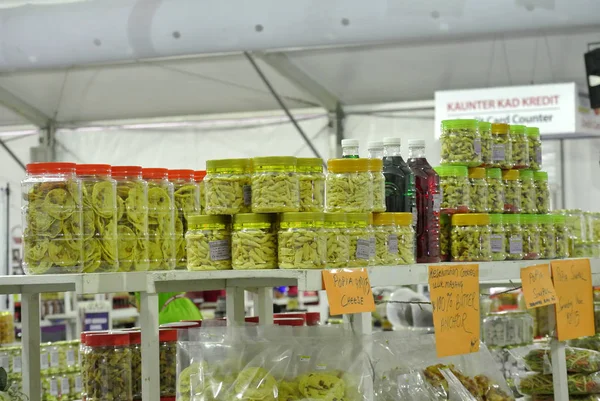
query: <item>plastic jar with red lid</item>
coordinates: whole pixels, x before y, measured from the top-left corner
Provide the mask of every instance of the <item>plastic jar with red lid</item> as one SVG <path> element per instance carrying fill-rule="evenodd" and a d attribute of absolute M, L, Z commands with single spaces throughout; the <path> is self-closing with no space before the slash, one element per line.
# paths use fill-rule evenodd
<path fill-rule="evenodd" d="M 86 336 L 86 343 L 88 350 L 86 357 L 87 364 L 85 376 L 86 380 L 84 384 L 86 396 L 86 401 L 103 401 L 109 399 L 113 401 L 128 401 L 132 399 L 132 354 L 130 348 L 130 334 L 124 332 L 116 333 L 109 333 Z"/>
<path fill-rule="evenodd" d="M 23 231 L 23 266 L 25 273 L 30 275 L 72 273 L 81 273 L 83 269 L 84 244 L 83 239 L 83 230 L 82 193 L 81 180 L 76 176 L 74 163 L 56 163 L 31 163 L 26 166 L 26 177 L 21 183 L 23 205 L 22 209 Z"/>
<path fill-rule="evenodd" d="M 207 174 L 206 170 L 196 170 L 198 171 L 194 171 L 194 179 L 198 185 L 199 187 L 199 200 L 201 208 L 201 214 L 206 214 L 205 207 L 206 202 L 205 197 L 205 189 L 204 178 Z"/>
<path fill-rule="evenodd" d="M 190 214 L 199 214 L 201 210 L 199 199 L 199 186 L 194 179 L 194 170 L 181 169 L 177 170 L 169 170 L 168 174 L 169 180 L 174 185 L 175 218 L 176 250 L 176 261 L 175 268 L 181 270 L 187 269 L 187 262 L 185 240 L 185 234 L 188 229 L 188 224 L 187 219 Z"/>
<path fill-rule="evenodd" d="M 275 325 L 284 326 L 304 326 L 305 320 L 302 318 L 293 318 L 288 317 L 284 318 L 278 318 L 274 319 L 274 323 Z"/>
<path fill-rule="evenodd" d="M 161 329 L 159 332 L 159 355 L 160 365 L 159 369 L 160 375 L 160 391 L 161 397 L 170 397 L 176 395 L 176 375 L 177 371 L 176 367 L 177 361 L 177 349 L 178 329 Z"/>

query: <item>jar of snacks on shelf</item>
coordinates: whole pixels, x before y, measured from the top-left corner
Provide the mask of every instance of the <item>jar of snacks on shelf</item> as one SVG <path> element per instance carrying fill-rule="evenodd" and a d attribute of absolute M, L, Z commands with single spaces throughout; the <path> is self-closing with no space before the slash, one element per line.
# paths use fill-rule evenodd
<path fill-rule="evenodd" d="M 168 170 L 163 168 L 142 168 L 142 177 L 148 182 L 148 220 L 149 242 L 149 255 L 150 263 L 149 270 L 173 270 L 175 266 L 176 251 L 175 220 L 174 187 L 172 183 L 168 181 Z"/>
<path fill-rule="evenodd" d="M 594 241 L 600 241 L 600 213 L 596 212 L 592 212 L 594 213 L 590 213 L 589 217 L 586 223 L 587 225 L 587 237 Z"/>
<path fill-rule="evenodd" d="M 482 166 L 490 166 L 492 163 L 492 143 L 491 122 L 478 121 L 478 128 L 480 133 L 481 141 L 481 150 Z"/>
<path fill-rule="evenodd" d="M 533 343 L 533 327 L 534 323 L 533 318 L 529 313 L 520 311 L 505 311 L 501 312 L 493 312 L 484 319 L 482 328 L 483 340 L 489 348 L 500 348 L 522 346 Z"/>
<path fill-rule="evenodd" d="M 503 220 L 504 214 L 490 214 L 491 239 L 490 241 L 491 245 L 492 259 L 494 261 L 502 261 L 506 259 L 507 238 L 505 233 Z"/>
<path fill-rule="evenodd" d="M 556 236 L 554 224 L 554 216 L 550 214 L 538 214 L 537 217 L 540 230 L 540 252 L 539 259 L 552 259 L 556 258 Z"/>
<path fill-rule="evenodd" d="M 488 206 L 490 213 L 503 213 L 504 211 L 505 198 L 504 193 L 504 185 L 502 179 L 502 171 L 498 168 L 487 168 L 486 171 L 486 178 L 488 190 Z"/>
<path fill-rule="evenodd" d="M 565 210 L 559 211 L 566 216 L 566 224 L 569 231 L 571 237 L 576 241 L 584 241 L 587 239 L 583 211 L 579 209 L 573 209 L 569 210 Z"/>
<path fill-rule="evenodd" d="M 394 215 L 398 240 L 398 250 L 399 260 L 398 264 L 403 265 L 412 264 L 416 263 L 415 256 L 416 249 L 415 242 L 415 231 L 412 222 L 412 213 L 404 212 L 396 212 Z"/>
<path fill-rule="evenodd" d="M 450 248 L 451 228 L 450 215 L 442 214 L 440 217 L 440 261 L 451 261 Z"/>
<path fill-rule="evenodd" d="M 132 271 L 147 271 L 149 267 L 149 248 L 148 215 L 148 184 L 142 177 L 142 166 L 112 166 L 111 173 L 116 182 L 118 213 L 117 234 L 119 270 L 123 272 Z"/>
<path fill-rule="evenodd" d="M 199 189 L 198 192 L 200 206 L 201 214 L 206 214 L 205 208 L 206 208 L 205 190 L 205 186 L 204 179 L 207 173 L 206 170 L 198 170 L 194 172 L 193 179 L 197 184 Z"/>
<path fill-rule="evenodd" d="M 490 218 L 488 214 L 480 214 L 474 213 L 472 214 L 456 214 L 452 216 L 451 221 L 452 228 L 451 237 L 451 255 L 452 261 L 492 261 L 491 244 L 491 237 Z"/>
<path fill-rule="evenodd" d="M 177 339 L 178 329 L 161 329 L 159 332 L 159 358 L 160 364 L 159 368 L 160 380 L 160 393 L 161 397 L 175 397 L 177 385 L 176 381 L 177 369 Z"/>
<path fill-rule="evenodd" d="M 353 267 L 365 267 L 371 264 L 374 259 L 371 254 L 371 234 L 369 228 L 369 213 L 347 213 L 348 234 L 350 247 L 349 248 L 349 262 L 348 266 Z"/>
<path fill-rule="evenodd" d="M 297 170 L 299 182 L 300 208 L 300 212 L 323 212 L 324 208 L 325 194 L 325 176 L 323 172 L 323 160 L 319 158 L 297 158 Z"/>
<path fill-rule="evenodd" d="M 232 268 L 231 240 L 230 227 L 230 217 L 219 215 L 191 215 L 189 218 L 189 229 L 186 235 L 187 260 L 188 262 L 187 269 L 192 271 L 197 270 L 226 270 Z"/>
<path fill-rule="evenodd" d="M 71 273 L 81 273 L 83 269 L 83 221 L 81 180 L 75 175 L 75 163 L 29 163 L 26 168 L 26 177 L 21 183 L 23 205 L 22 209 L 23 225 L 23 269 L 27 275 Z M 88 212 L 87 231 L 91 231 L 95 228 L 93 220 Z M 101 257 L 96 252 L 93 257 Z"/>
<path fill-rule="evenodd" d="M 372 175 L 373 181 L 373 212 L 386 212 L 385 191 L 385 178 L 383 174 L 383 159 L 374 158 L 369 160 L 369 165 L 370 171 Z"/>
<path fill-rule="evenodd" d="M 512 154 L 514 169 L 529 169 L 529 145 L 527 136 L 525 132 L 526 128 L 524 125 L 509 125 L 509 133 L 512 145 Z"/>
<path fill-rule="evenodd" d="M 540 229 L 537 215 L 531 214 L 521 214 L 521 224 L 523 236 L 523 260 L 535 260 L 540 258 Z"/>
<path fill-rule="evenodd" d="M 300 208 L 299 178 L 296 172 L 297 168 L 297 158 L 288 156 L 282 156 L 278 157 L 256 157 L 252 159 L 253 174 L 251 178 L 252 196 L 252 213 L 267 213 L 298 212 Z"/>
<path fill-rule="evenodd" d="M 327 242 L 326 245 L 327 252 L 326 265 L 327 268 L 338 268 L 348 266 L 349 260 L 349 238 L 348 233 L 347 218 L 345 213 L 325 213 L 324 230 Z"/>
<path fill-rule="evenodd" d="M 86 359 L 88 363 L 85 375 L 86 380 L 85 385 L 87 401 L 104 401 L 108 399 L 115 401 L 128 401 L 132 399 L 132 367 L 131 351 L 129 347 L 129 333 L 107 333 L 94 335 L 86 337 L 86 342 L 89 349 Z"/>
<path fill-rule="evenodd" d="M 68 372 L 75 372 L 79 371 L 80 362 L 79 361 L 79 346 L 80 348 L 79 340 L 73 340 L 65 342 L 65 350 L 66 368 Z"/>
<path fill-rule="evenodd" d="M 326 181 L 326 210 L 329 212 L 370 212 L 373 208 L 373 182 L 372 175 L 370 171 L 370 163 L 369 159 L 351 159 L 330 159 L 328 162 L 328 171 Z"/>
<path fill-rule="evenodd" d="M 504 185 L 505 200 L 504 207 L 504 213 L 521 213 L 521 186 L 519 178 L 519 170 L 502 170 L 502 178 Z"/>
<path fill-rule="evenodd" d="M 15 342 L 14 318 L 11 312 L 5 311 L 0 311 L 0 344 L 9 344 Z"/>
<path fill-rule="evenodd" d="M 553 214 L 553 216 L 556 243 L 555 247 L 556 251 L 556 258 L 569 258 L 569 234 L 568 229 L 566 225 L 566 216 L 561 214 Z"/>
<path fill-rule="evenodd" d="M 468 213 L 470 204 L 470 185 L 468 177 L 468 169 L 464 166 L 437 166 L 434 169 L 440 178 L 440 190 L 442 195 L 441 212 L 443 214 Z"/>
<path fill-rule="evenodd" d="M 573 242 L 573 246 L 572 257 L 577 258 L 587 257 L 591 257 L 592 251 L 591 247 L 591 243 L 587 241 L 582 241 L 576 240 Z"/>
<path fill-rule="evenodd" d="M 536 190 L 534 180 L 534 175 L 532 170 L 519 170 L 519 179 L 521 187 L 521 213 L 532 214 L 537 212 L 536 203 Z"/>
<path fill-rule="evenodd" d="M 526 127 L 526 133 L 528 140 L 529 156 L 530 168 L 533 170 L 537 170 L 541 169 L 542 163 L 542 145 L 540 135 L 539 128 L 535 127 Z"/>
<path fill-rule="evenodd" d="M 188 223 L 187 219 L 189 215 L 201 213 L 201 207 L 199 202 L 199 187 L 193 177 L 195 171 L 182 169 L 180 170 L 169 170 L 168 174 L 169 180 L 174 186 L 175 215 L 176 253 L 176 269 L 184 270 L 187 266 L 185 242 L 185 234 L 188 229 Z"/>
<path fill-rule="evenodd" d="M 205 199 L 205 214 L 212 215 L 231 215 L 239 213 L 250 213 L 252 191 L 251 190 L 250 177 L 251 163 L 249 159 L 221 159 L 219 160 L 208 160 L 206 163 L 206 176 L 204 177 Z"/>
<path fill-rule="evenodd" d="M 289 212 L 280 215 L 280 227 L 278 237 L 278 255 L 279 267 L 283 269 L 319 269 L 325 267 L 325 263 L 327 256 L 327 252 L 326 245 L 327 241 L 324 231 L 324 213 L 316 212 Z"/>
<path fill-rule="evenodd" d="M 491 125 L 492 143 L 492 158 L 491 167 L 494 167 L 504 169 L 513 169 L 512 144 L 509 132 L 509 125 L 502 123 L 495 123 Z"/>
<path fill-rule="evenodd" d="M 49 343 L 47 347 L 48 355 L 48 373 L 55 375 L 61 372 L 66 369 L 66 364 L 65 353 L 61 351 L 62 346 L 62 342 L 56 342 L 54 343 Z"/>
<path fill-rule="evenodd" d="M 464 165 L 471 167 L 476 167 L 482 165 L 481 148 L 481 139 L 478 127 L 478 121 L 474 119 L 456 119 L 452 120 L 444 120 L 441 124 L 441 134 L 440 138 L 441 150 L 441 164 Z"/>
<path fill-rule="evenodd" d="M 233 227 L 231 239 L 232 265 L 233 269 L 243 270 L 248 269 L 272 269 L 277 268 L 278 264 L 277 259 L 277 235 L 273 228 L 273 215 L 248 213 L 249 214 L 238 214 L 233 216 Z"/>
<path fill-rule="evenodd" d="M 517 214 L 505 214 L 503 218 L 504 227 L 507 240 L 506 249 L 506 260 L 521 260 L 524 258 L 523 247 L 523 231 L 521 227 L 521 215 Z"/>
<path fill-rule="evenodd" d="M 488 213 L 488 187 L 486 179 L 486 169 L 478 167 L 469 169 L 470 196 L 469 205 L 469 211 L 476 213 Z"/>
<path fill-rule="evenodd" d="M 536 197 L 536 207 L 537 211 L 541 214 L 548 213 L 550 210 L 550 194 L 548 180 L 548 173 L 541 171 L 535 171 L 533 175 L 534 175 L 534 181 Z"/>
<path fill-rule="evenodd" d="M 375 265 L 396 265 L 399 261 L 399 249 L 395 213 L 375 213 L 373 216 L 373 224 L 376 242 L 376 246 Z"/>
<path fill-rule="evenodd" d="M 134 331 L 128 332 L 129 336 L 129 351 L 130 349 L 132 363 L 131 367 L 132 373 L 132 395 L 134 400 L 142 400 L 142 372 L 141 349 L 141 333 L 138 329 Z"/>

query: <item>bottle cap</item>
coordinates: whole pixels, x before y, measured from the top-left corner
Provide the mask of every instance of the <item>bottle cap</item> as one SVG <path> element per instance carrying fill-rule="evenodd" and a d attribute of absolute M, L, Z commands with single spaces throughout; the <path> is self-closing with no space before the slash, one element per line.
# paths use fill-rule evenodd
<path fill-rule="evenodd" d="M 354 147 L 358 147 L 359 145 L 359 140 L 355 139 L 343 139 L 341 142 L 342 147 L 347 147 L 345 146 Z"/>
<path fill-rule="evenodd" d="M 408 146 L 409 148 L 420 147 L 425 147 L 425 141 L 420 139 L 412 139 L 408 141 Z"/>
<path fill-rule="evenodd" d="M 384 139 L 383 137 L 383 142 L 384 146 L 389 145 L 401 145 L 401 138 L 399 137 L 385 137 Z"/>
<path fill-rule="evenodd" d="M 374 149 L 378 149 L 383 148 L 383 142 L 381 141 L 371 141 L 369 142 L 368 143 L 368 148 L 369 150 Z"/>

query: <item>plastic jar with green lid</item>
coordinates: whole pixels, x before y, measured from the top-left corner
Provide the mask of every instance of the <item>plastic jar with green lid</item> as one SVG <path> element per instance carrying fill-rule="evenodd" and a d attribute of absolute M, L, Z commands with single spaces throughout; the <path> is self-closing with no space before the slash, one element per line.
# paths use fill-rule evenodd
<path fill-rule="evenodd" d="M 336 268 L 348 266 L 349 260 L 349 240 L 347 222 L 347 218 L 345 213 L 325 213 L 324 231 L 326 238 L 326 246 L 327 250 L 326 267 L 329 268 Z"/>
<path fill-rule="evenodd" d="M 570 235 L 574 241 L 583 241 L 587 240 L 583 211 L 579 209 L 572 209 L 568 210 L 563 210 L 559 212 L 566 216 L 566 224 L 569 230 Z"/>
<path fill-rule="evenodd" d="M 488 187 L 486 179 L 486 168 L 477 167 L 477 168 L 469 168 L 469 178 L 470 188 L 469 192 L 470 196 L 469 205 L 469 212 L 478 213 L 487 213 L 489 208 L 488 201 Z"/>
<path fill-rule="evenodd" d="M 218 160 L 207 160 L 206 165 L 206 176 L 204 177 L 205 197 L 205 214 L 212 215 L 231 215 L 239 213 L 246 213 L 250 212 L 251 201 L 252 193 L 250 183 L 250 177 L 251 163 L 249 159 L 222 159 Z"/>
<path fill-rule="evenodd" d="M 374 213 L 373 218 L 373 225 L 376 242 L 376 246 L 375 265 L 396 265 L 399 261 L 399 252 L 398 237 L 396 223 L 396 218 L 394 213 L 389 212 L 387 213 Z"/>
<path fill-rule="evenodd" d="M 270 269 L 277 268 L 277 236 L 273 229 L 273 215 L 267 214 L 257 214 L 249 213 L 247 214 L 237 214 L 233 216 L 233 227 L 231 238 L 232 268 L 241 270 L 248 269 Z"/>
<path fill-rule="evenodd" d="M 487 168 L 486 171 L 486 178 L 488 189 L 488 206 L 490 213 L 503 213 L 504 211 L 505 196 L 504 195 L 504 185 L 502 181 L 502 171 L 498 168 Z"/>
<path fill-rule="evenodd" d="M 231 247 L 230 220 L 230 216 L 204 215 L 192 215 L 188 217 L 189 229 L 186 235 L 187 260 L 188 262 L 187 269 L 192 271 L 199 270 L 226 270 L 232 268 Z"/>
<path fill-rule="evenodd" d="M 536 191 L 534 179 L 534 174 L 533 170 L 519 170 L 519 179 L 521 187 L 521 213 L 528 214 L 532 214 L 537 213 L 537 209 L 536 205 L 537 201 L 536 195 Z"/>
<path fill-rule="evenodd" d="M 491 239 L 491 243 L 492 261 L 502 261 L 506 259 L 506 255 L 507 241 L 505 229 L 504 230 L 503 214 L 490 214 Z"/>
<path fill-rule="evenodd" d="M 415 256 L 416 247 L 415 244 L 415 234 L 414 227 L 412 223 L 412 213 L 404 212 L 395 212 L 394 216 L 396 227 L 396 231 L 398 238 L 398 250 L 399 260 L 398 264 L 403 265 L 416 263 Z"/>
<path fill-rule="evenodd" d="M 442 215 L 443 214 L 468 213 L 470 202 L 470 185 L 468 177 L 468 168 L 464 166 L 437 166 L 434 169 L 440 178 L 440 189 L 442 197 L 442 201 L 440 206 Z"/>
<path fill-rule="evenodd" d="M 554 219 L 554 215 L 548 214 L 537 214 L 538 223 L 540 228 L 540 252 L 539 259 L 552 259 L 556 258 L 556 233 Z"/>
<path fill-rule="evenodd" d="M 535 260 L 540 258 L 540 227 L 537 214 L 521 214 L 521 225 L 523 237 L 523 260 Z"/>
<path fill-rule="evenodd" d="M 128 401 L 132 399 L 131 351 L 129 347 L 129 333 L 110 333 L 88 336 L 86 343 L 89 349 L 86 357 L 87 363 L 87 371 L 84 375 L 85 379 L 86 401 L 104 401 L 108 399 L 115 401 Z"/>
<path fill-rule="evenodd" d="M 349 262 L 348 266 L 353 267 L 366 267 L 374 261 L 374 256 L 371 252 L 371 234 L 369 228 L 369 213 L 347 213 L 347 218 L 349 242 Z"/>
<path fill-rule="evenodd" d="M 481 141 L 481 150 L 482 166 L 490 166 L 492 163 L 492 143 L 491 122 L 479 121 L 478 124 L 478 128 L 480 133 Z"/>
<path fill-rule="evenodd" d="M 509 125 L 502 123 L 493 123 L 491 127 L 492 145 L 492 158 L 491 167 L 495 167 L 505 169 L 509 169 L 513 168 L 512 145 L 509 133 Z"/>
<path fill-rule="evenodd" d="M 442 214 L 440 217 L 440 261 L 450 261 L 451 259 L 450 241 L 451 235 L 451 228 L 450 215 L 446 214 Z"/>
<path fill-rule="evenodd" d="M 385 178 L 383 174 L 383 160 L 375 158 L 373 159 L 369 159 L 369 166 L 373 181 L 373 212 L 386 212 L 385 191 Z"/>
<path fill-rule="evenodd" d="M 536 197 L 536 207 L 537 211 L 541 214 L 548 213 L 550 210 L 550 194 L 548 180 L 548 173 L 541 171 L 535 171 L 533 175 L 534 177 L 534 181 Z"/>
<path fill-rule="evenodd" d="M 323 160 L 319 158 L 297 158 L 297 175 L 299 180 L 300 212 L 323 212 L 324 208 L 325 194 L 325 176 L 323 172 Z"/>
<path fill-rule="evenodd" d="M 524 256 L 523 249 L 523 232 L 521 226 L 521 215 L 517 214 L 505 214 L 503 217 L 504 228 L 507 241 L 506 246 L 506 260 L 522 260 Z"/>
<path fill-rule="evenodd" d="M 560 259 L 569 257 L 569 234 L 568 229 L 566 225 L 566 217 L 561 214 L 553 214 L 556 244 L 555 243 L 556 254 L 556 258 L 560 258 Z"/>
<path fill-rule="evenodd" d="M 521 184 L 519 178 L 519 170 L 502 170 L 502 179 L 504 183 L 505 202 L 504 205 L 504 213 L 521 213 Z"/>
<path fill-rule="evenodd" d="M 194 170 L 178 169 L 176 170 L 169 170 L 169 180 L 174 186 L 175 216 L 176 252 L 176 269 L 184 270 L 187 266 L 185 242 L 185 234 L 188 228 L 188 224 L 187 217 L 192 214 L 201 214 L 201 207 L 199 201 L 199 187 L 194 178 Z"/>
<path fill-rule="evenodd" d="M 490 218 L 488 214 L 472 213 L 474 214 L 456 214 L 452 216 L 451 221 L 452 228 L 451 237 L 451 257 L 452 261 L 492 261 L 491 244 L 491 237 Z"/>
<path fill-rule="evenodd" d="M 441 164 L 464 165 L 471 167 L 476 167 L 482 165 L 481 148 L 481 139 L 478 126 L 479 122 L 474 119 L 456 119 L 452 120 L 445 120 L 441 122 L 441 134 L 440 138 L 441 150 Z"/>
<path fill-rule="evenodd" d="M 256 157 L 252 159 L 253 174 L 251 179 L 252 193 L 252 213 L 267 213 L 296 212 L 300 210 L 300 192 L 299 181 L 297 173 L 297 158 L 289 156 L 279 156 L 275 157 Z"/>
<path fill-rule="evenodd" d="M 349 212 L 356 213 L 373 211 L 373 182 L 372 175 L 370 171 L 370 163 L 369 159 L 360 158 L 356 159 L 330 159 L 327 164 L 328 170 L 326 181 L 326 212 Z"/>
<path fill-rule="evenodd" d="M 529 168 L 530 164 L 529 157 L 529 146 L 528 139 L 526 133 L 526 127 L 523 125 L 509 125 L 509 133 L 512 145 L 512 157 L 514 166 L 512 167 L 515 169 L 525 169 Z"/>
<path fill-rule="evenodd" d="M 528 139 L 529 157 L 530 169 L 537 170 L 541 169 L 542 163 L 542 145 L 541 141 L 539 128 L 535 127 L 526 127 L 525 131 Z"/>
<path fill-rule="evenodd" d="M 278 257 L 279 267 L 283 269 L 319 269 L 325 267 L 325 263 L 327 255 L 327 240 L 324 234 L 324 213 L 316 212 L 289 212 L 280 215 L 280 227 L 278 235 Z"/>

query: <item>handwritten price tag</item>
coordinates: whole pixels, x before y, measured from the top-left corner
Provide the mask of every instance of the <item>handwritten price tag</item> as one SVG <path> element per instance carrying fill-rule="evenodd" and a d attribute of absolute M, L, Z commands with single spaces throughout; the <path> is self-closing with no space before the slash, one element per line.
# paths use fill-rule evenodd
<path fill-rule="evenodd" d="M 554 284 L 558 299 L 555 309 L 558 340 L 563 341 L 580 337 L 595 335 L 594 318 L 592 280 L 589 259 L 575 259 L 571 260 L 552 261 L 551 266 Z"/>
<path fill-rule="evenodd" d="M 479 265 L 442 265 L 440 266 L 429 266 L 429 277 L 430 295 L 433 308 L 433 316 L 435 331 L 437 356 L 441 357 L 471 353 L 479 351 L 480 333 L 479 288 Z"/>
<path fill-rule="evenodd" d="M 526 306 L 529 309 L 555 304 L 557 301 L 556 293 L 550 273 L 549 266 L 546 264 L 542 264 L 524 268 L 520 271 L 523 293 L 525 298 Z"/>
<path fill-rule="evenodd" d="M 333 269 L 329 270 L 323 270 L 322 275 L 323 283 L 327 294 L 329 305 L 331 315 L 336 315 L 352 313 L 371 312 L 375 310 L 374 300 L 368 275 L 367 269 Z"/>

